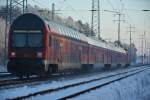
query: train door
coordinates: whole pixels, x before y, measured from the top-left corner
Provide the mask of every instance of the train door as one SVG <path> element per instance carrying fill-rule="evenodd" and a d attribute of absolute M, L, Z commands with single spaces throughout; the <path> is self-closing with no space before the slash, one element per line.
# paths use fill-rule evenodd
<path fill-rule="evenodd" d="M 104 64 L 107 64 L 108 60 L 108 56 L 107 51 L 108 50 L 104 51 L 103 57 L 104 61 Z"/>
<path fill-rule="evenodd" d="M 78 51 L 79 55 L 79 61 L 78 61 L 80 65 L 82 62 L 82 58 L 81 60 L 82 56 L 82 47 L 80 45 L 79 49 L 79 53 Z"/>
<path fill-rule="evenodd" d="M 53 36 L 49 35 L 49 42 L 48 47 L 49 45 L 48 50 L 48 60 L 50 64 L 52 61 L 52 53 L 53 55 L 52 50 L 52 37 Z"/>
<path fill-rule="evenodd" d="M 53 59 L 55 64 L 59 64 L 57 63 L 60 62 L 61 58 L 60 60 L 60 44 L 58 39 L 56 38 L 54 38 L 53 41 Z"/>
<path fill-rule="evenodd" d="M 61 51 L 59 39 L 55 37 L 53 37 L 52 42 L 52 55 L 53 63 L 51 63 L 49 69 L 50 67 L 51 72 L 54 73 L 58 72 L 59 63 L 62 62 L 61 59 L 62 61 L 61 56 Z"/>

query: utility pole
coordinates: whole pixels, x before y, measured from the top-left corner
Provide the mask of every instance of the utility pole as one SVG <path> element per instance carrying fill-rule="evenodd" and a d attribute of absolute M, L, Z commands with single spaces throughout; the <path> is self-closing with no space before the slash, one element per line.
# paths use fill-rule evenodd
<path fill-rule="evenodd" d="M 13 15 L 14 17 L 14 11 L 13 11 L 16 7 L 20 7 L 22 10 L 23 15 L 26 11 L 27 13 L 27 0 L 9 0 L 7 6 L 8 4 L 9 12 L 8 10 L 9 14 L 9 17 L 10 25 L 14 19 Z"/>
<path fill-rule="evenodd" d="M 144 51 L 143 52 L 144 52 L 144 58 L 143 59 L 145 64 L 146 63 L 146 42 L 148 42 L 146 41 L 146 32 L 144 31 L 144 40 L 143 40 L 145 44 Z M 145 40 L 145 41 L 144 41 Z"/>
<path fill-rule="evenodd" d="M 142 35 L 142 64 L 144 64 L 144 54 L 143 47 L 143 43 L 144 35 Z"/>
<path fill-rule="evenodd" d="M 148 41 L 146 37 L 146 32 L 144 30 L 145 38 L 145 46 L 144 50 L 145 48 L 144 59 L 145 63 L 149 62 L 148 61 L 148 51 L 147 53 L 148 45 Z"/>
<path fill-rule="evenodd" d="M 7 58 L 7 41 L 8 35 L 7 37 L 8 31 L 8 22 L 11 26 L 11 24 L 14 19 L 14 13 L 16 12 L 12 11 L 17 7 L 20 7 L 22 9 L 22 13 L 25 13 L 27 10 L 27 0 L 6 0 L 6 9 L 5 14 L 6 16 L 5 17 L 6 21 L 5 26 L 5 40 L 3 41 L 5 41 L 4 45 L 5 43 L 4 50 L 4 59 L 3 63 L 6 64 Z"/>
<path fill-rule="evenodd" d="M 121 19 L 120 21 L 121 17 L 121 14 L 119 13 L 117 14 L 119 18 L 118 21 L 118 42 L 120 45 L 120 25 Z"/>
<path fill-rule="evenodd" d="M 100 1 L 98 0 L 98 38 L 100 39 L 101 38 L 100 35 Z"/>
<path fill-rule="evenodd" d="M 114 21 L 118 21 L 118 45 L 122 44 L 121 43 L 120 38 L 121 26 L 121 22 L 126 20 L 122 20 L 121 17 L 123 14 L 117 11 L 104 10 L 104 11 L 109 12 L 116 13 L 117 17 L 118 15 L 118 20 L 114 20 Z"/>
<path fill-rule="evenodd" d="M 144 45 L 145 35 L 145 31 L 143 35 L 142 33 L 140 40 L 141 38 L 141 54 L 142 64 L 144 64 L 144 59 L 145 55 L 144 50 Z"/>
<path fill-rule="evenodd" d="M 55 4 L 53 2 L 52 4 L 52 20 L 54 20 L 55 8 Z"/>
<path fill-rule="evenodd" d="M 92 0 L 92 11 L 91 9 L 92 14 L 91 27 L 91 36 L 96 36 L 100 39 L 101 38 L 100 35 L 100 1 L 98 0 Z"/>
<path fill-rule="evenodd" d="M 146 44 L 146 50 L 147 60 L 147 64 L 149 64 L 149 41 L 147 41 Z"/>
<path fill-rule="evenodd" d="M 6 5 L 5 16 L 6 22 L 5 23 L 5 27 L 4 40 L 4 58 L 3 61 L 4 59 L 3 64 L 6 65 L 7 55 L 7 37 L 8 23 L 8 0 L 6 0 Z"/>
<path fill-rule="evenodd" d="M 149 49 L 148 53 L 149 51 L 148 57 L 149 55 L 148 64 L 150 64 L 150 42 L 148 42 L 148 51 Z"/>
<path fill-rule="evenodd" d="M 116 12 L 117 17 L 118 15 L 118 20 L 114 20 L 117 21 L 118 21 L 118 45 L 122 44 L 121 43 L 120 38 L 121 24 L 121 21 L 125 21 L 126 20 L 121 20 L 121 16 L 124 15 L 119 12 Z"/>
<path fill-rule="evenodd" d="M 130 52 L 129 58 L 130 60 L 130 64 L 132 61 L 132 44 L 131 46 L 132 42 L 132 32 L 135 32 L 131 30 L 136 27 L 132 27 L 130 23 L 129 31 L 130 35 L 130 50 L 129 48 Z"/>

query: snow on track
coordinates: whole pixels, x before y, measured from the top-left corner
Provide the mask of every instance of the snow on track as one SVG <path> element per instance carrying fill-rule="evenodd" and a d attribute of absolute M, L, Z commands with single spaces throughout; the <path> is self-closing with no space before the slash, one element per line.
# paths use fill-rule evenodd
<path fill-rule="evenodd" d="M 105 78 L 94 82 L 86 83 L 88 84 L 83 84 L 79 86 L 76 86 L 66 89 L 55 92 L 53 92 L 49 94 L 48 93 L 44 95 L 39 95 L 35 97 L 30 98 L 34 100 L 39 100 L 43 98 L 50 98 L 54 100 L 59 100 L 57 99 L 63 100 L 67 99 L 71 97 L 74 97 L 74 94 L 76 97 L 76 93 L 78 95 L 80 95 L 85 92 L 89 92 L 90 89 L 96 88 L 100 86 L 100 87 L 104 85 L 108 85 L 106 84 L 110 83 L 114 81 L 117 81 L 119 79 L 125 78 L 138 72 L 144 71 L 142 70 L 144 69 L 136 71 L 135 71 L 121 74 L 116 76 L 111 76 L 113 77 Z"/>
<path fill-rule="evenodd" d="M 62 87 L 69 84 L 72 84 L 85 81 L 95 78 L 102 77 L 115 74 L 119 72 L 108 72 L 110 73 L 106 73 L 92 76 L 91 77 L 81 78 L 73 80 L 56 81 L 50 81 L 49 83 L 45 83 L 37 86 L 24 86 L 19 88 L 11 89 L 4 90 L 0 90 L 0 99 L 3 100 L 7 99 L 8 98 L 14 98 L 20 96 L 22 96 L 37 92 L 37 91 L 41 91 L 49 89 L 54 89 L 60 87 Z M 125 71 L 125 70 L 121 70 L 123 71 L 121 72 Z M 126 68 L 126 72 L 127 70 Z"/>
<path fill-rule="evenodd" d="M 127 78 L 113 83 L 108 85 L 95 90 L 89 92 L 84 94 L 68 100 L 150 100 L 150 70 L 146 70 L 148 71 L 145 71 L 141 73 L 137 74 Z M 48 99 L 44 98 L 42 99 L 46 100 Z"/>

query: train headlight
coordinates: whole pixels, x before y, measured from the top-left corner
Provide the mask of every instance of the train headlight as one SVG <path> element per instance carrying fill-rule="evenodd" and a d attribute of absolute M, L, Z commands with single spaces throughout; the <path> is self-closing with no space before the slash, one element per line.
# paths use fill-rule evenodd
<path fill-rule="evenodd" d="M 15 52 L 11 52 L 11 56 L 14 57 L 16 56 L 16 53 Z"/>
<path fill-rule="evenodd" d="M 42 52 L 37 52 L 37 57 L 41 58 L 42 56 Z"/>

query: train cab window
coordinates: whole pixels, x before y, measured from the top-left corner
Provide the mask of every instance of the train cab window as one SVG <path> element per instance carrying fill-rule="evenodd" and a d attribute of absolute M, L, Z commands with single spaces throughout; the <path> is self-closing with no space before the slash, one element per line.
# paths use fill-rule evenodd
<path fill-rule="evenodd" d="M 52 38 L 53 37 L 49 36 L 49 46 L 51 46 L 52 42 Z"/>
<path fill-rule="evenodd" d="M 26 34 L 13 34 L 12 37 L 13 37 L 12 41 L 13 39 L 12 43 L 13 41 L 12 46 L 15 47 L 24 47 L 26 44 Z"/>
<path fill-rule="evenodd" d="M 29 47 L 32 48 L 30 47 L 36 48 L 34 47 L 38 47 L 38 48 L 43 46 L 43 34 L 39 32 L 34 31 L 36 32 L 32 31 L 31 32 L 25 31 L 21 31 L 19 32 L 13 32 L 12 37 L 12 46 L 15 47 L 27 47 L 25 48 Z"/>
<path fill-rule="evenodd" d="M 41 34 L 28 34 L 27 40 L 28 42 L 28 46 L 31 47 L 42 47 L 43 43 L 43 35 Z"/>

